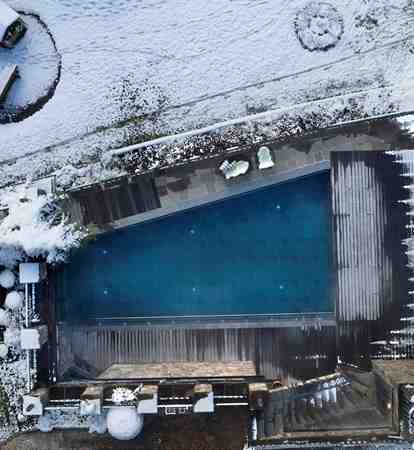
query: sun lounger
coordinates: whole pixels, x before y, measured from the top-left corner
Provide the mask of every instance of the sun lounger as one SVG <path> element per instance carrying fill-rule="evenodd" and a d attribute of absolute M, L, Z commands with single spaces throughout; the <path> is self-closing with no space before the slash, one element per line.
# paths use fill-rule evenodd
<path fill-rule="evenodd" d="M 226 179 L 234 178 L 247 172 L 249 168 L 249 162 L 247 161 L 235 161 L 230 163 L 230 162 L 226 160 L 220 165 L 219 169 L 224 175 Z"/>
<path fill-rule="evenodd" d="M 226 160 L 220 165 L 219 169 L 224 175 L 231 167 L 231 163 L 227 160 Z"/>
<path fill-rule="evenodd" d="M 274 162 L 269 148 L 265 146 L 261 146 L 263 147 L 260 147 L 257 153 L 257 156 L 259 164 L 259 168 L 260 170 L 273 167 L 274 166 Z"/>

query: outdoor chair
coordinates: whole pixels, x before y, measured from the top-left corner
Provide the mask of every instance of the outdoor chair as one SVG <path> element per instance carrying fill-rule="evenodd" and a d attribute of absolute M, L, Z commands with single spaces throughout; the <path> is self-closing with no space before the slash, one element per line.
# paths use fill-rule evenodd
<path fill-rule="evenodd" d="M 259 168 L 260 170 L 273 167 L 274 163 L 271 152 L 269 148 L 265 146 L 261 146 L 263 147 L 260 147 L 257 153 L 257 156 L 259 164 Z"/>
<path fill-rule="evenodd" d="M 18 76 L 18 66 L 14 64 L 13 65 L 9 65 L 0 70 L 0 104 L 5 101 L 7 95 L 13 83 Z"/>

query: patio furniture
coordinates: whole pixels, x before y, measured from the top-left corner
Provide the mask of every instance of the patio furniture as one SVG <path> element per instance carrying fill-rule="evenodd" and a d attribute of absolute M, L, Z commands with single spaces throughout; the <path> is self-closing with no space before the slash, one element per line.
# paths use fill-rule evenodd
<path fill-rule="evenodd" d="M 259 168 L 260 170 L 273 167 L 274 163 L 271 152 L 269 148 L 265 146 L 261 146 L 263 147 L 260 147 L 257 153 L 257 156 L 259 164 Z"/>
<path fill-rule="evenodd" d="M 14 65 L 9 65 L 3 68 L 0 72 L 0 104 L 5 101 L 7 95 L 13 83 L 18 76 L 18 66 L 13 64 Z"/>
<path fill-rule="evenodd" d="M 219 165 L 219 170 L 224 174 L 230 169 L 231 165 L 231 164 L 228 160 L 224 160 L 220 166 Z"/>
<path fill-rule="evenodd" d="M 230 179 L 246 173 L 248 171 L 249 167 L 249 162 L 247 161 L 242 161 L 244 160 L 230 162 L 226 160 L 220 165 L 219 169 L 224 175 L 226 179 Z"/>
<path fill-rule="evenodd" d="M 26 25 L 17 12 L 2 0 L 0 0 L 0 47 L 11 48 L 13 47 L 25 33 L 27 29 Z"/>

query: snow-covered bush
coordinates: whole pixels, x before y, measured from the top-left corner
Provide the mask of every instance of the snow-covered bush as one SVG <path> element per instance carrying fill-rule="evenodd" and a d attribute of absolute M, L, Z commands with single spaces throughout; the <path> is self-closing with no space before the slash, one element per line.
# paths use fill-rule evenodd
<path fill-rule="evenodd" d="M 5 326 L 5 327 L 9 326 L 11 318 L 10 315 L 10 313 L 2 308 L 0 308 L 0 326 Z"/>
<path fill-rule="evenodd" d="M 89 427 L 89 433 L 91 433 L 104 434 L 107 430 L 106 416 L 104 415 L 99 415 L 95 416 L 91 416 L 90 418 Z"/>
<path fill-rule="evenodd" d="M 7 294 L 5 301 L 5 307 L 13 311 L 17 310 L 22 307 L 23 301 L 23 297 L 21 293 L 21 292 L 16 291 L 12 291 Z"/>
<path fill-rule="evenodd" d="M 8 214 L 0 223 L 0 265 L 11 267 L 19 262 L 32 258 L 41 258 L 50 263 L 56 263 L 64 261 L 69 251 L 80 246 L 81 242 L 86 236 L 86 232 L 77 225 L 68 223 L 62 211 L 60 201 L 52 196 L 48 195 L 39 195 L 35 190 L 24 187 L 6 194 L 0 200 L 2 205 L 8 207 Z"/>
<path fill-rule="evenodd" d="M 1 286 L 6 289 L 9 289 L 13 287 L 15 283 L 15 276 L 11 270 L 5 269 L 7 270 L 3 270 L 0 274 L 0 286 Z M 2 264 L 5 265 L 7 264 Z"/>
<path fill-rule="evenodd" d="M 339 41 L 344 31 L 344 26 L 342 17 L 334 6 L 326 2 L 321 2 L 311 1 L 302 9 L 297 13 L 294 24 L 296 34 L 302 46 L 309 51 L 320 50 L 325 51 L 335 46 Z"/>
<path fill-rule="evenodd" d="M 13 327 L 9 327 L 8 329 L 7 327 L 4 333 L 4 343 L 10 347 L 15 347 L 15 348 L 20 346 L 20 330 L 17 328 Z"/>
<path fill-rule="evenodd" d="M 42 432 L 49 432 L 53 431 L 54 427 L 54 425 L 52 421 L 50 419 L 48 415 L 44 415 L 40 417 L 38 421 L 37 428 Z"/>
<path fill-rule="evenodd" d="M 2 343 L 0 345 L 0 357 L 1 359 L 5 359 L 6 358 L 8 354 L 9 348 L 6 344 Z"/>
<path fill-rule="evenodd" d="M 107 426 L 109 434 L 116 439 L 121 440 L 131 440 L 138 436 L 143 427 L 143 416 L 137 413 L 136 407 L 111 407 L 107 415 Z"/>
<path fill-rule="evenodd" d="M 39 417 L 36 427 L 39 430 L 43 432 L 49 432 L 56 428 L 63 429 L 74 428 L 81 429 L 79 428 L 88 429 L 91 418 L 87 416 L 80 416 L 78 409 L 74 410 L 58 410 L 46 411 L 43 416 Z"/>

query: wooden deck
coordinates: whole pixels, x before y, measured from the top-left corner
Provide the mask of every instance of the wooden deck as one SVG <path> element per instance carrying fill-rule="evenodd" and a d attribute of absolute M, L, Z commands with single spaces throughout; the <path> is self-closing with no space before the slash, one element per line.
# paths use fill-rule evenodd
<path fill-rule="evenodd" d="M 393 158 L 383 152 L 331 152 L 332 215 L 334 250 L 334 255 L 336 311 L 338 327 L 338 345 L 342 360 L 360 364 L 369 363 L 369 359 L 374 348 L 369 342 L 384 338 L 389 330 L 398 326 L 402 305 L 408 302 L 408 276 L 407 262 L 401 242 L 405 235 L 405 206 L 397 201 L 408 195 L 403 188 L 404 179 L 399 176 L 397 165 L 393 162 Z"/>
<path fill-rule="evenodd" d="M 281 328 L 249 328 L 197 329 L 179 328 L 173 329 L 140 327 L 135 325 L 115 326 L 75 326 L 60 324 L 58 328 L 59 353 L 58 368 L 60 380 L 95 378 L 113 364 L 150 363 L 179 361 L 186 362 L 214 362 L 253 361 L 258 375 L 263 375 L 270 379 L 275 378 L 287 380 L 306 379 L 332 372 L 336 364 L 336 339 L 335 326 Z"/>
<path fill-rule="evenodd" d="M 158 193 L 153 179 L 147 176 L 143 176 L 136 179 L 123 178 L 115 179 L 104 184 L 97 184 L 89 186 L 69 192 L 69 200 L 65 208 L 73 220 L 84 225 L 88 225 L 93 224 L 104 229 L 119 220 L 128 217 L 143 213 L 160 207 L 160 202 Z"/>

